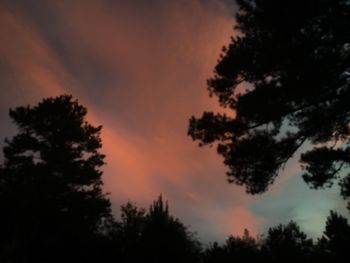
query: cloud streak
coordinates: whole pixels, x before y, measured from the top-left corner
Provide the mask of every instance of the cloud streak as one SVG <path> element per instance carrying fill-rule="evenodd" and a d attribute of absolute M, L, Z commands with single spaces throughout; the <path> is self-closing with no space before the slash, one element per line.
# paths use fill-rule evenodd
<path fill-rule="evenodd" d="M 33 104 L 45 97 L 66 93 L 73 94 L 89 111 L 89 120 L 95 124 L 102 124 L 103 151 L 107 156 L 104 171 L 105 190 L 110 192 L 114 211 L 118 214 L 119 205 L 130 199 L 145 207 L 161 192 L 169 200 L 171 211 L 198 232 L 204 241 L 222 240 L 229 234 L 241 234 L 246 227 L 254 234 L 262 231 L 268 216 L 254 207 L 259 197 L 247 196 L 242 188 L 227 184 L 222 162 L 213 149 L 207 148 L 200 149 L 186 136 L 188 120 L 191 115 L 200 115 L 203 110 L 220 110 L 216 101 L 208 98 L 205 80 L 210 77 L 223 45 L 227 44 L 233 31 L 232 7 L 222 1 L 148 1 L 136 3 L 125 1 L 15 1 L 0 3 L 0 83 L 2 91 L 0 120 L 3 127 L 1 137 L 7 136 L 15 131 L 7 118 L 7 109 L 20 105 Z"/>

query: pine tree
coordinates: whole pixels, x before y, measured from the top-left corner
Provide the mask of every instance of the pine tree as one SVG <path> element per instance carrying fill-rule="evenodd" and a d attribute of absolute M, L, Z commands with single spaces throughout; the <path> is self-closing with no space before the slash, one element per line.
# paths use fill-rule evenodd
<path fill-rule="evenodd" d="M 350 166 L 349 152 L 350 132 L 349 128 L 350 118 L 350 33 L 350 5 L 348 0 L 237 0 L 238 10 L 236 17 L 236 34 L 229 45 L 223 48 L 223 52 L 215 68 L 214 75 L 208 82 L 208 89 L 211 96 L 217 97 L 222 107 L 226 108 L 225 114 L 205 112 L 201 118 L 191 117 L 188 134 L 195 140 L 199 140 L 201 145 L 217 143 L 218 153 L 224 157 L 224 162 L 228 169 L 227 175 L 230 182 L 245 186 L 248 193 L 255 194 L 265 192 L 274 181 L 279 172 L 305 143 L 313 146 L 312 150 L 302 153 L 300 160 L 305 170 L 303 178 L 314 188 L 329 186 L 338 178 L 342 169 Z M 346 198 L 350 197 L 350 175 L 340 180 L 342 188 L 341 194 Z"/>
<path fill-rule="evenodd" d="M 104 163 L 104 155 L 98 152 L 102 145 L 100 137 L 101 126 L 95 127 L 86 121 L 87 110 L 69 95 L 64 95 L 45 99 L 35 106 L 19 107 L 10 111 L 10 116 L 18 128 L 18 134 L 11 139 L 5 139 L 6 144 L 3 151 L 5 159 L 0 171 L 0 208 L 2 213 L 0 224 L 1 231 L 0 240 L 2 247 L 1 256 L 10 262 L 49 262 L 54 262 L 62 260 L 69 262 L 77 258 L 81 258 L 87 253 L 84 248 L 91 239 L 101 231 L 104 222 L 111 219 L 110 203 L 102 189 L 102 172 L 100 168 Z"/>

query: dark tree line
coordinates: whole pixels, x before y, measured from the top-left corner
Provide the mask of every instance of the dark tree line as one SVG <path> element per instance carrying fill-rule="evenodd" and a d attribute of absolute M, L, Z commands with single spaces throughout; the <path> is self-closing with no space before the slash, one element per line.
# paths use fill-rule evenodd
<path fill-rule="evenodd" d="M 242 237 L 229 237 L 223 245 L 219 245 L 215 242 L 203 252 L 203 262 L 208 263 L 221 262 L 226 263 L 235 261 L 240 262 L 257 262 L 262 260 L 266 262 L 348 262 L 348 251 L 350 239 L 350 234 L 349 232 L 350 226 L 345 218 L 332 211 L 330 215 L 327 219 L 326 228 L 322 237 L 315 242 L 302 232 L 297 224 L 292 221 L 286 225 L 279 225 L 268 230 L 266 237 L 261 237 L 257 239 L 250 236 L 246 229 Z"/>
<path fill-rule="evenodd" d="M 271 262 L 309 261 L 323 259 L 340 262 L 347 256 L 350 239 L 350 226 L 346 219 L 333 211 L 328 218 L 324 233 L 321 239 L 314 242 L 301 231 L 296 223 L 291 222 L 287 225 L 280 225 L 269 229 L 265 237 L 253 238 L 246 229 L 242 237 L 229 237 L 223 245 L 215 243 L 204 248 L 193 233 L 178 219 L 170 214 L 168 204 L 159 196 L 150 206 L 148 210 L 138 207 L 129 201 L 121 207 L 121 215 L 119 219 L 113 218 L 109 198 L 102 190 L 101 168 L 104 156 L 98 151 L 102 147 L 100 136 L 101 126 L 94 127 L 85 120 L 87 110 L 69 95 L 63 95 L 58 97 L 45 99 L 35 106 L 19 107 L 10 111 L 10 116 L 18 127 L 20 132 L 11 139 L 6 139 L 4 150 L 5 161 L 0 168 L 0 262 L 9 263 L 104 262 L 108 261 L 129 263 L 146 262 L 200 263 L 267 260 Z"/>
<path fill-rule="evenodd" d="M 168 205 L 164 203 L 161 196 L 151 205 L 148 212 L 129 203 L 121 207 L 121 220 L 115 220 L 111 212 L 111 206 L 107 195 L 103 193 L 100 167 L 104 164 L 104 155 L 98 151 L 102 147 L 100 136 L 101 126 L 95 127 L 86 121 L 87 110 L 69 95 L 63 95 L 58 97 L 45 99 L 35 106 L 19 107 L 10 111 L 10 116 L 20 131 L 11 139 L 5 139 L 4 162 L 0 169 L 0 262 L 17 262 L 21 263 L 32 262 L 98 262 L 102 260 L 114 259 L 123 262 L 164 262 L 195 262 L 199 257 L 199 243 L 181 222 L 169 214 Z"/>
<path fill-rule="evenodd" d="M 102 168 L 105 156 L 99 151 L 102 145 L 100 137 L 101 126 L 95 127 L 86 121 L 87 109 L 67 95 L 45 99 L 35 106 L 19 107 L 10 111 L 10 116 L 19 131 L 13 138 L 5 140 L 4 161 L 0 168 L 0 262 L 9 263 L 108 262 L 199 262 L 204 263 L 244 261 L 295 262 L 318 261 L 347 262 L 350 239 L 350 226 L 346 218 L 332 211 L 327 219 L 322 237 L 315 241 L 307 237 L 295 222 L 270 228 L 265 235 L 255 239 L 246 230 L 242 237 L 230 236 L 224 244 L 213 243 L 204 249 L 193 233 L 178 219 L 170 214 L 168 204 L 160 197 L 146 210 L 129 202 L 122 206 L 120 220 L 112 215 L 110 199 L 102 190 Z M 231 115 L 205 112 L 201 118 L 191 117 L 188 134 L 202 145 L 217 143 L 217 152 L 223 156 L 230 182 L 246 186 L 247 192 L 253 194 L 264 192 L 274 181 L 279 171 L 306 142 L 313 147 L 300 155 L 300 161 L 305 172 L 303 178 L 310 186 L 317 188 L 331 186 L 337 178 L 341 186 L 341 195 L 346 199 L 350 197 L 350 175 L 345 173 L 350 164 L 350 4 L 349 0 L 237 0 L 238 7 L 236 28 L 239 32 L 224 49 L 216 67 L 214 75 L 208 82 L 209 95 L 218 97 L 220 105 L 232 111 Z"/>

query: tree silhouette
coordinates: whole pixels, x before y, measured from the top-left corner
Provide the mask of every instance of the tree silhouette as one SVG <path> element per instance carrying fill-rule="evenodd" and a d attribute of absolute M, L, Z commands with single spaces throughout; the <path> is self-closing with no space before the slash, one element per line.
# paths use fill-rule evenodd
<path fill-rule="evenodd" d="M 99 169 L 104 163 L 104 155 L 98 152 L 102 145 L 100 137 L 101 126 L 94 127 L 85 120 L 87 110 L 70 96 L 64 95 L 58 97 L 45 99 L 35 106 L 19 107 L 10 111 L 10 116 L 19 129 L 19 133 L 10 140 L 6 139 L 6 145 L 3 150 L 5 159 L 4 163 L 0 170 L 0 207 L 2 214 L 0 221 L 1 234 L 0 238 L 3 261 L 14 262 L 71 262 L 89 257 L 88 244 L 102 229 L 104 223 L 111 219 L 110 203 L 101 189 L 102 184 L 101 177 L 102 173 Z"/>
<path fill-rule="evenodd" d="M 199 140 L 201 145 L 218 143 L 217 152 L 224 157 L 224 162 L 228 169 L 228 178 L 230 182 L 246 186 L 247 192 L 254 194 L 264 192 L 277 176 L 279 171 L 306 141 L 315 147 L 301 155 L 301 161 L 305 170 L 304 178 L 307 183 L 316 188 L 330 185 L 342 168 L 349 166 L 350 162 L 349 154 L 350 86 L 350 35 L 348 31 L 350 27 L 350 6 L 347 0 L 334 1 L 330 0 L 237 0 L 239 10 L 236 16 L 237 24 L 235 28 L 238 32 L 227 47 L 223 47 L 223 52 L 215 68 L 214 76 L 208 82 L 208 89 L 211 96 L 216 96 L 222 106 L 233 113 L 219 114 L 205 111 L 201 118 L 191 117 L 188 133 L 195 140 Z M 343 197 L 350 197 L 350 175 L 341 181 Z"/>
<path fill-rule="evenodd" d="M 279 225 L 275 227 L 269 229 L 267 237 L 263 241 L 262 248 L 262 252 L 267 260 L 274 262 L 295 262 L 300 261 L 304 262 L 308 261 L 312 258 L 313 252 L 313 243 L 311 239 L 307 238 L 307 235 L 301 231 L 299 227 L 295 222 L 291 221 L 288 225 Z"/>
<path fill-rule="evenodd" d="M 212 263 L 221 262 L 219 263 L 240 262 L 246 261 L 249 262 L 257 262 L 258 260 L 262 260 L 262 258 L 259 241 L 254 238 L 250 236 L 249 232 L 246 228 L 242 237 L 230 235 L 223 245 L 219 246 L 217 242 L 215 242 L 208 247 L 204 252 L 202 257 L 204 263 Z"/>
<path fill-rule="evenodd" d="M 185 262 L 198 262 L 199 258 L 200 246 L 199 242 L 194 237 L 193 233 L 189 232 L 180 220 L 173 217 L 169 213 L 168 202 L 164 203 L 161 194 L 155 202 L 151 205 L 146 218 L 142 240 L 142 245 L 144 250 L 144 254 L 147 262 L 178 262 L 176 263 Z"/>
<path fill-rule="evenodd" d="M 216 262 L 224 263 L 228 261 L 232 261 L 232 259 L 228 258 L 227 253 L 223 247 L 221 246 L 216 242 L 212 243 L 214 244 L 210 244 L 210 245 L 207 249 L 206 248 L 202 254 L 202 258 L 203 258 L 202 262 L 205 263 L 218 263 Z"/>
<path fill-rule="evenodd" d="M 120 258 L 122 262 L 139 262 L 143 261 L 144 255 L 141 253 L 142 249 L 142 239 L 145 225 L 146 217 L 146 213 L 145 209 L 139 208 L 135 205 L 129 201 L 125 204 L 121 206 L 121 221 L 119 225 L 119 231 L 116 232 L 116 238 L 119 242 L 115 245 L 121 250 L 121 258 Z"/>
<path fill-rule="evenodd" d="M 236 261 L 244 261 L 255 262 L 258 258 L 258 249 L 259 249 L 257 241 L 254 238 L 250 236 L 249 231 L 245 228 L 244 233 L 244 234 L 241 238 L 239 237 L 230 236 L 227 240 L 225 246 L 225 250 L 227 251 L 228 257 L 235 260 Z"/>
<path fill-rule="evenodd" d="M 349 245 L 350 243 L 350 226 L 346 218 L 345 218 L 333 211 L 331 211 L 330 215 L 327 219 L 324 235 L 322 237 L 318 242 L 317 246 L 318 252 L 323 258 L 331 259 L 334 262 L 347 262 Z"/>
<path fill-rule="evenodd" d="M 111 256 L 110 258 L 119 262 L 129 263 L 140 262 L 168 262 L 172 263 L 189 262 L 199 262 L 201 249 L 200 244 L 195 237 L 181 221 L 170 215 L 167 202 L 164 203 L 161 194 L 153 203 L 147 212 L 144 208 L 139 208 L 130 201 L 121 206 L 121 213 L 120 220 L 116 222 L 110 234 L 112 235 L 110 240 L 113 244 L 115 256 Z"/>

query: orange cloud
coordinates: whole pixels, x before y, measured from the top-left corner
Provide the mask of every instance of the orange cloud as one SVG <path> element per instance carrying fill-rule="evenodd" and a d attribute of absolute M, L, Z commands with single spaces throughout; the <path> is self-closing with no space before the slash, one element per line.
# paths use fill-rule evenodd
<path fill-rule="evenodd" d="M 6 65 L 13 74 L 7 74 L 6 98 L 3 105 L 9 107 L 37 102 L 43 97 L 66 93 L 72 94 L 89 109 L 89 118 L 95 125 L 102 124 L 103 151 L 107 156 L 104 177 L 105 189 L 109 192 L 115 209 L 129 198 L 145 206 L 161 192 L 168 199 L 173 213 L 193 225 L 194 230 L 211 232 L 206 236 L 241 234 L 244 226 L 256 233 L 261 222 L 247 207 L 255 198 L 245 195 L 243 189 L 226 183 L 225 172 L 222 162 L 213 149 L 200 149 L 186 136 L 188 120 L 191 115 L 200 115 L 203 110 L 220 110 L 217 101 L 208 98 L 205 81 L 210 77 L 222 46 L 227 43 L 232 32 L 233 18 L 222 2 L 207 3 L 199 1 L 176 1 L 160 2 L 156 9 L 146 5 L 139 8 L 127 1 L 118 3 L 105 1 L 53 1 L 43 10 L 48 13 L 46 24 L 35 22 L 33 14 L 17 10 L 15 5 L 12 9 L 0 9 L 0 50 Z"/>

